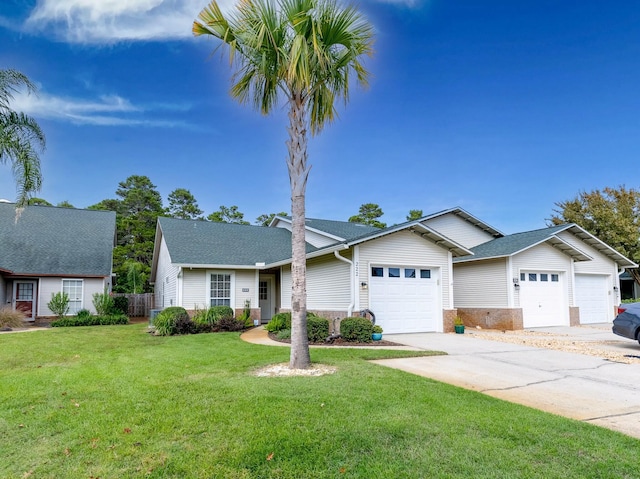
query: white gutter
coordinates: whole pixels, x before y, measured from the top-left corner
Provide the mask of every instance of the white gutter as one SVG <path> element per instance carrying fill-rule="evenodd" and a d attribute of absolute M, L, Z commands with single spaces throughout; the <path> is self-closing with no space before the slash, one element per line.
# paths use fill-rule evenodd
<path fill-rule="evenodd" d="M 351 317 L 353 312 L 354 304 L 355 300 L 354 289 L 354 273 L 353 262 L 341 256 L 337 250 L 335 249 L 334 254 L 337 259 L 346 263 L 350 265 L 350 303 L 348 307 L 348 316 Z M 348 249 L 348 247 L 345 248 Z"/>

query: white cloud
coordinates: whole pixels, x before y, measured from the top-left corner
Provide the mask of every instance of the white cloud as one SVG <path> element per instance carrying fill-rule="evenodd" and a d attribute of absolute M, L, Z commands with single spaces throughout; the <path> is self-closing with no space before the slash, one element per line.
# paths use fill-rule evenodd
<path fill-rule="evenodd" d="M 122 41 L 151 40 L 162 40 L 188 38 L 192 36 L 191 27 L 197 15 L 208 2 L 207 0 L 39 0 L 26 22 L 26 27 L 50 31 L 57 37 L 71 43 L 114 43 Z M 220 6 L 227 8 L 234 4 L 234 0 L 220 0 Z"/>
<path fill-rule="evenodd" d="M 192 38 L 192 24 L 201 10 L 208 4 L 210 0 L 39 0 L 25 23 L 25 31 L 39 30 L 69 43 L 94 44 L 111 44 L 123 41 L 146 41 Z M 372 0 L 378 2 L 413 7 L 425 0 Z M 217 0 L 223 10 L 230 10 L 238 0 Z"/>
<path fill-rule="evenodd" d="M 43 118 L 83 125 L 112 126 L 139 126 L 158 127 L 185 126 L 182 121 L 159 120 L 148 120 L 144 118 L 145 108 L 134 106 L 128 100 L 116 95 L 103 96 L 96 100 L 86 100 L 58 97 L 41 92 L 38 96 L 21 93 L 16 94 L 11 106 L 14 110 L 23 112 L 38 119 Z"/>

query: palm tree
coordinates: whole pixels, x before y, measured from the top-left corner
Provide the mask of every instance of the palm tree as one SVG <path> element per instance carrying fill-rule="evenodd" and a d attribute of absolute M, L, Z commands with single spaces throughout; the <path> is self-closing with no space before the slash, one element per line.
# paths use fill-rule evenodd
<path fill-rule="evenodd" d="M 264 114 L 268 114 L 282 98 L 288 106 L 289 125 L 288 156 L 287 163 L 291 189 L 292 219 L 292 328 L 290 368 L 306 369 L 311 365 L 306 330 L 305 191 L 310 168 L 307 162 L 307 128 L 315 135 L 336 118 L 335 99 L 348 100 L 350 80 L 353 76 L 360 85 L 367 86 L 368 74 L 361 61 L 364 55 L 372 55 L 373 28 L 354 7 L 340 7 L 335 0 L 241 0 L 232 14 L 224 16 L 215 0 L 204 8 L 193 25 L 193 35 L 213 35 L 229 47 L 230 58 L 237 66 L 230 94 L 242 103 L 249 103 Z"/>
<path fill-rule="evenodd" d="M 40 190 L 42 182 L 39 153 L 45 146 L 45 136 L 36 121 L 24 113 L 14 111 L 10 106 L 10 102 L 13 98 L 13 94 L 24 88 L 30 93 L 36 93 L 36 87 L 24 74 L 12 69 L 0 70 L 0 163 L 11 163 L 13 175 L 16 181 L 18 191 L 17 206 L 22 207 L 26 205 L 31 195 Z"/>

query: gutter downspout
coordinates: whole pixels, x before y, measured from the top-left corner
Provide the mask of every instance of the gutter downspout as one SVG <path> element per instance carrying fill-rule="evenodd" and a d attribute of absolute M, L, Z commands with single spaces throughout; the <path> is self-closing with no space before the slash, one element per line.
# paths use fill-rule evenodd
<path fill-rule="evenodd" d="M 334 250 L 334 254 L 337 259 L 346 263 L 350 265 L 350 303 L 348 307 L 348 317 L 352 316 L 354 305 L 355 300 L 354 299 L 354 275 L 353 262 L 341 256 L 337 250 Z M 348 246 L 345 245 L 345 249 L 348 249 Z"/>

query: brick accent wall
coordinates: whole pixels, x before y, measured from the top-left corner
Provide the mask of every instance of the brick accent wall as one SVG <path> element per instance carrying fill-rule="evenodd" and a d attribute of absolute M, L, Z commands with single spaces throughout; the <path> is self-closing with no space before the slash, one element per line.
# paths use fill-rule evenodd
<path fill-rule="evenodd" d="M 479 326 L 484 329 L 513 330 L 523 330 L 523 316 L 521 308 L 458 308 L 457 312 L 463 321 L 466 327 L 474 327 Z"/>
<path fill-rule="evenodd" d="M 569 312 L 570 326 L 577 326 L 581 324 L 580 322 L 580 318 L 579 307 L 569 307 Z"/>

